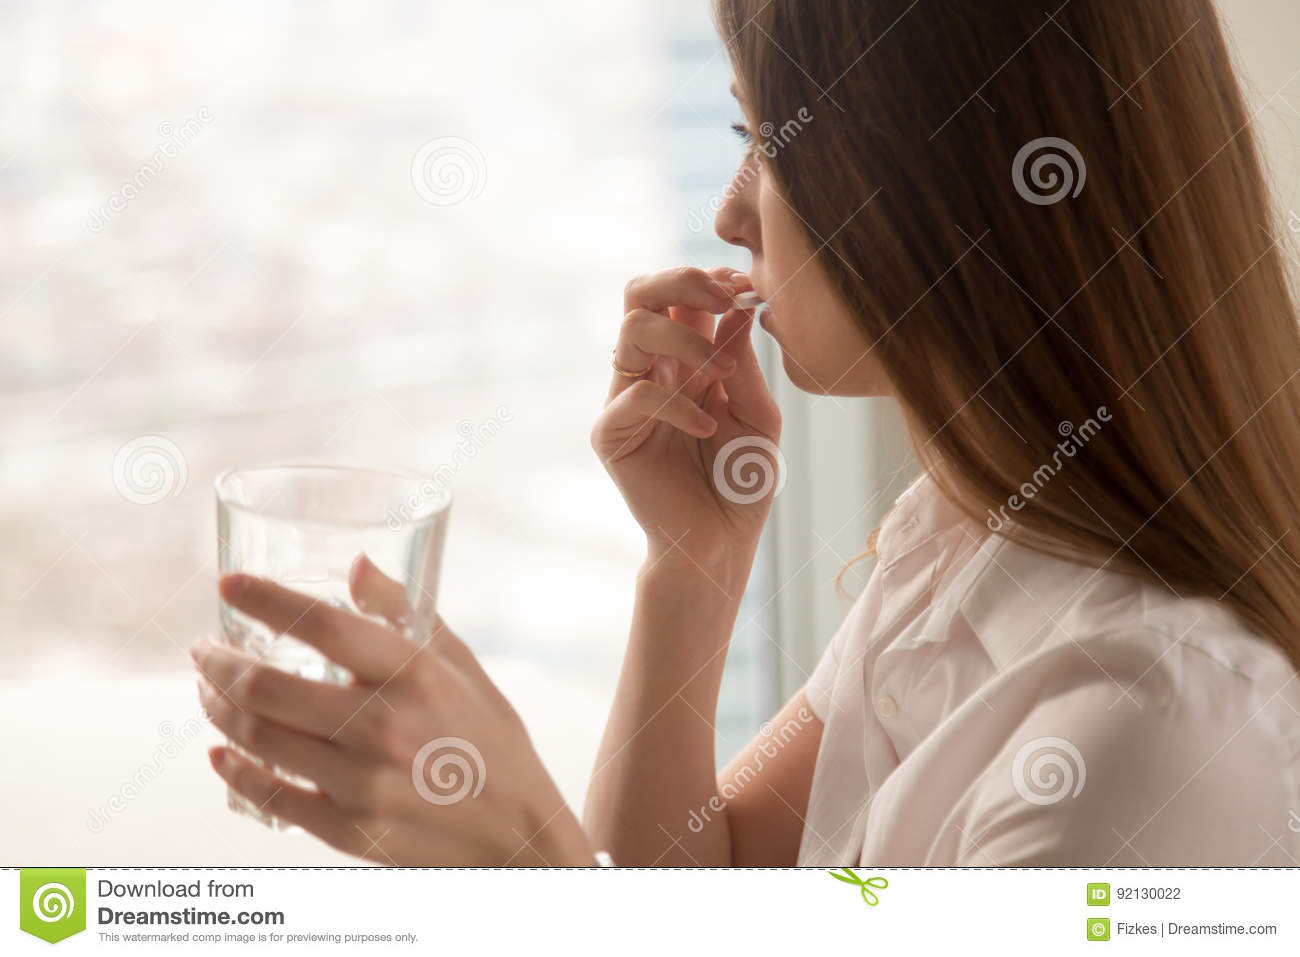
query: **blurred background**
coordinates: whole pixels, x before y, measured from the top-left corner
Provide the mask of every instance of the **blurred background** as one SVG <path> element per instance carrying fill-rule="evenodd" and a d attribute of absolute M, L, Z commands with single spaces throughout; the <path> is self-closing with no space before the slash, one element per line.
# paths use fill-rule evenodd
<path fill-rule="evenodd" d="M 225 810 L 225 789 L 206 764 L 205 747 L 218 739 L 200 720 L 187 647 L 216 624 L 213 476 L 230 465 L 317 458 L 450 474 L 455 495 L 440 606 L 518 708 L 566 797 L 580 807 L 624 646 L 642 539 L 587 443 L 601 405 L 627 278 L 679 264 L 747 266 L 749 258 L 712 234 L 712 211 L 743 150 L 727 126 L 739 116 L 727 90 L 732 75 L 703 0 L 454 4 L 392 0 L 195 4 L 116 0 L 93 3 L 10 0 L 0 8 L 0 534 L 7 546 L 0 558 L 0 788 L 9 811 L 0 827 L 0 864 L 307 864 L 345 861 L 309 837 L 274 834 Z M 848 606 L 833 582 L 914 470 L 891 407 L 796 395 L 773 374 L 785 412 L 788 478 L 742 610 L 716 726 L 719 760 L 726 761 L 805 677 Z M 1300 20 L 1293 0 L 1224 2 L 1284 210 L 1300 210 Z"/>

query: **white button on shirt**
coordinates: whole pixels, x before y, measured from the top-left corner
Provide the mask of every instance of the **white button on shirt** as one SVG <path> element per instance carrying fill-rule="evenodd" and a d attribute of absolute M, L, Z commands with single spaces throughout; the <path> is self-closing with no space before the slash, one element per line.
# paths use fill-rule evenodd
<path fill-rule="evenodd" d="M 897 501 L 878 534 L 876 568 L 805 688 L 812 710 L 825 723 L 798 860 L 801 866 L 991 865 L 1130 866 L 1217 865 L 1300 866 L 1300 678 L 1278 647 L 1254 635 L 1226 605 L 1209 598 L 1180 598 L 1163 585 L 1047 557 L 1019 546 L 962 515 L 924 474 Z"/>

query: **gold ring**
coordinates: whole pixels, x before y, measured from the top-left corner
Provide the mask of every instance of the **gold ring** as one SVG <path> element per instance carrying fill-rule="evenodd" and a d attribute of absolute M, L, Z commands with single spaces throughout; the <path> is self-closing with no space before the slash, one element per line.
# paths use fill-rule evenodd
<path fill-rule="evenodd" d="M 610 364 L 615 373 L 626 378 L 642 378 L 650 372 L 652 367 L 648 367 L 640 372 L 623 369 L 617 362 L 615 356 L 616 350 L 611 350 L 611 355 Z"/>

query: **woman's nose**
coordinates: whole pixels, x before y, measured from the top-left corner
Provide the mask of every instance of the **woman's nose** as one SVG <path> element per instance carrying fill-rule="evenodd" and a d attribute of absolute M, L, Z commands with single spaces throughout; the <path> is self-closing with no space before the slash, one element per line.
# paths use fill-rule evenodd
<path fill-rule="evenodd" d="M 761 235 L 758 213 L 754 200 L 756 172 L 747 162 L 738 172 L 724 192 L 724 199 L 715 216 L 715 233 L 727 243 L 748 249 L 752 254 L 758 251 Z"/>

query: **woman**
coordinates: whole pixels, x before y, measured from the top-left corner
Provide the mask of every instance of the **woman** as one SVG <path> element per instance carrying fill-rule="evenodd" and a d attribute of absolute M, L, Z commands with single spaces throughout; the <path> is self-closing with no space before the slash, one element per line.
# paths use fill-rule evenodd
<path fill-rule="evenodd" d="M 750 274 L 684 269 L 629 283 L 608 401 L 592 442 L 648 537 L 627 657 L 587 801 L 584 828 L 564 805 L 509 706 L 445 627 L 414 657 L 394 629 L 331 610 L 266 582 L 224 579 L 221 593 L 243 610 L 309 641 L 358 674 L 354 688 L 321 687 L 205 645 L 203 700 L 221 729 L 254 753 L 320 783 L 320 793 L 300 789 L 219 748 L 213 764 L 236 789 L 341 848 L 391 863 L 589 863 L 604 850 L 619 864 L 1294 865 L 1300 857 L 1300 549 L 1292 526 L 1300 512 L 1300 342 L 1282 246 L 1247 114 L 1210 0 L 1153 0 L 1139 5 L 1073 0 L 1046 14 L 1037 2 L 718 0 L 750 150 L 715 221 L 720 236 L 752 253 Z M 771 498 L 737 494 L 719 463 L 725 447 L 771 456 L 781 424 L 750 345 L 751 315 L 734 298 L 752 289 L 770 304 L 762 324 L 781 346 L 786 374 L 810 393 L 896 398 L 924 470 L 877 531 L 873 577 L 805 686 L 721 774 L 715 774 L 713 720 L 725 652 Z M 411 757 L 434 733 L 472 741 L 488 771 L 481 794 L 452 806 L 431 806 L 410 786 Z M 353 584 L 362 608 L 393 616 L 401 595 L 362 561 Z"/>

